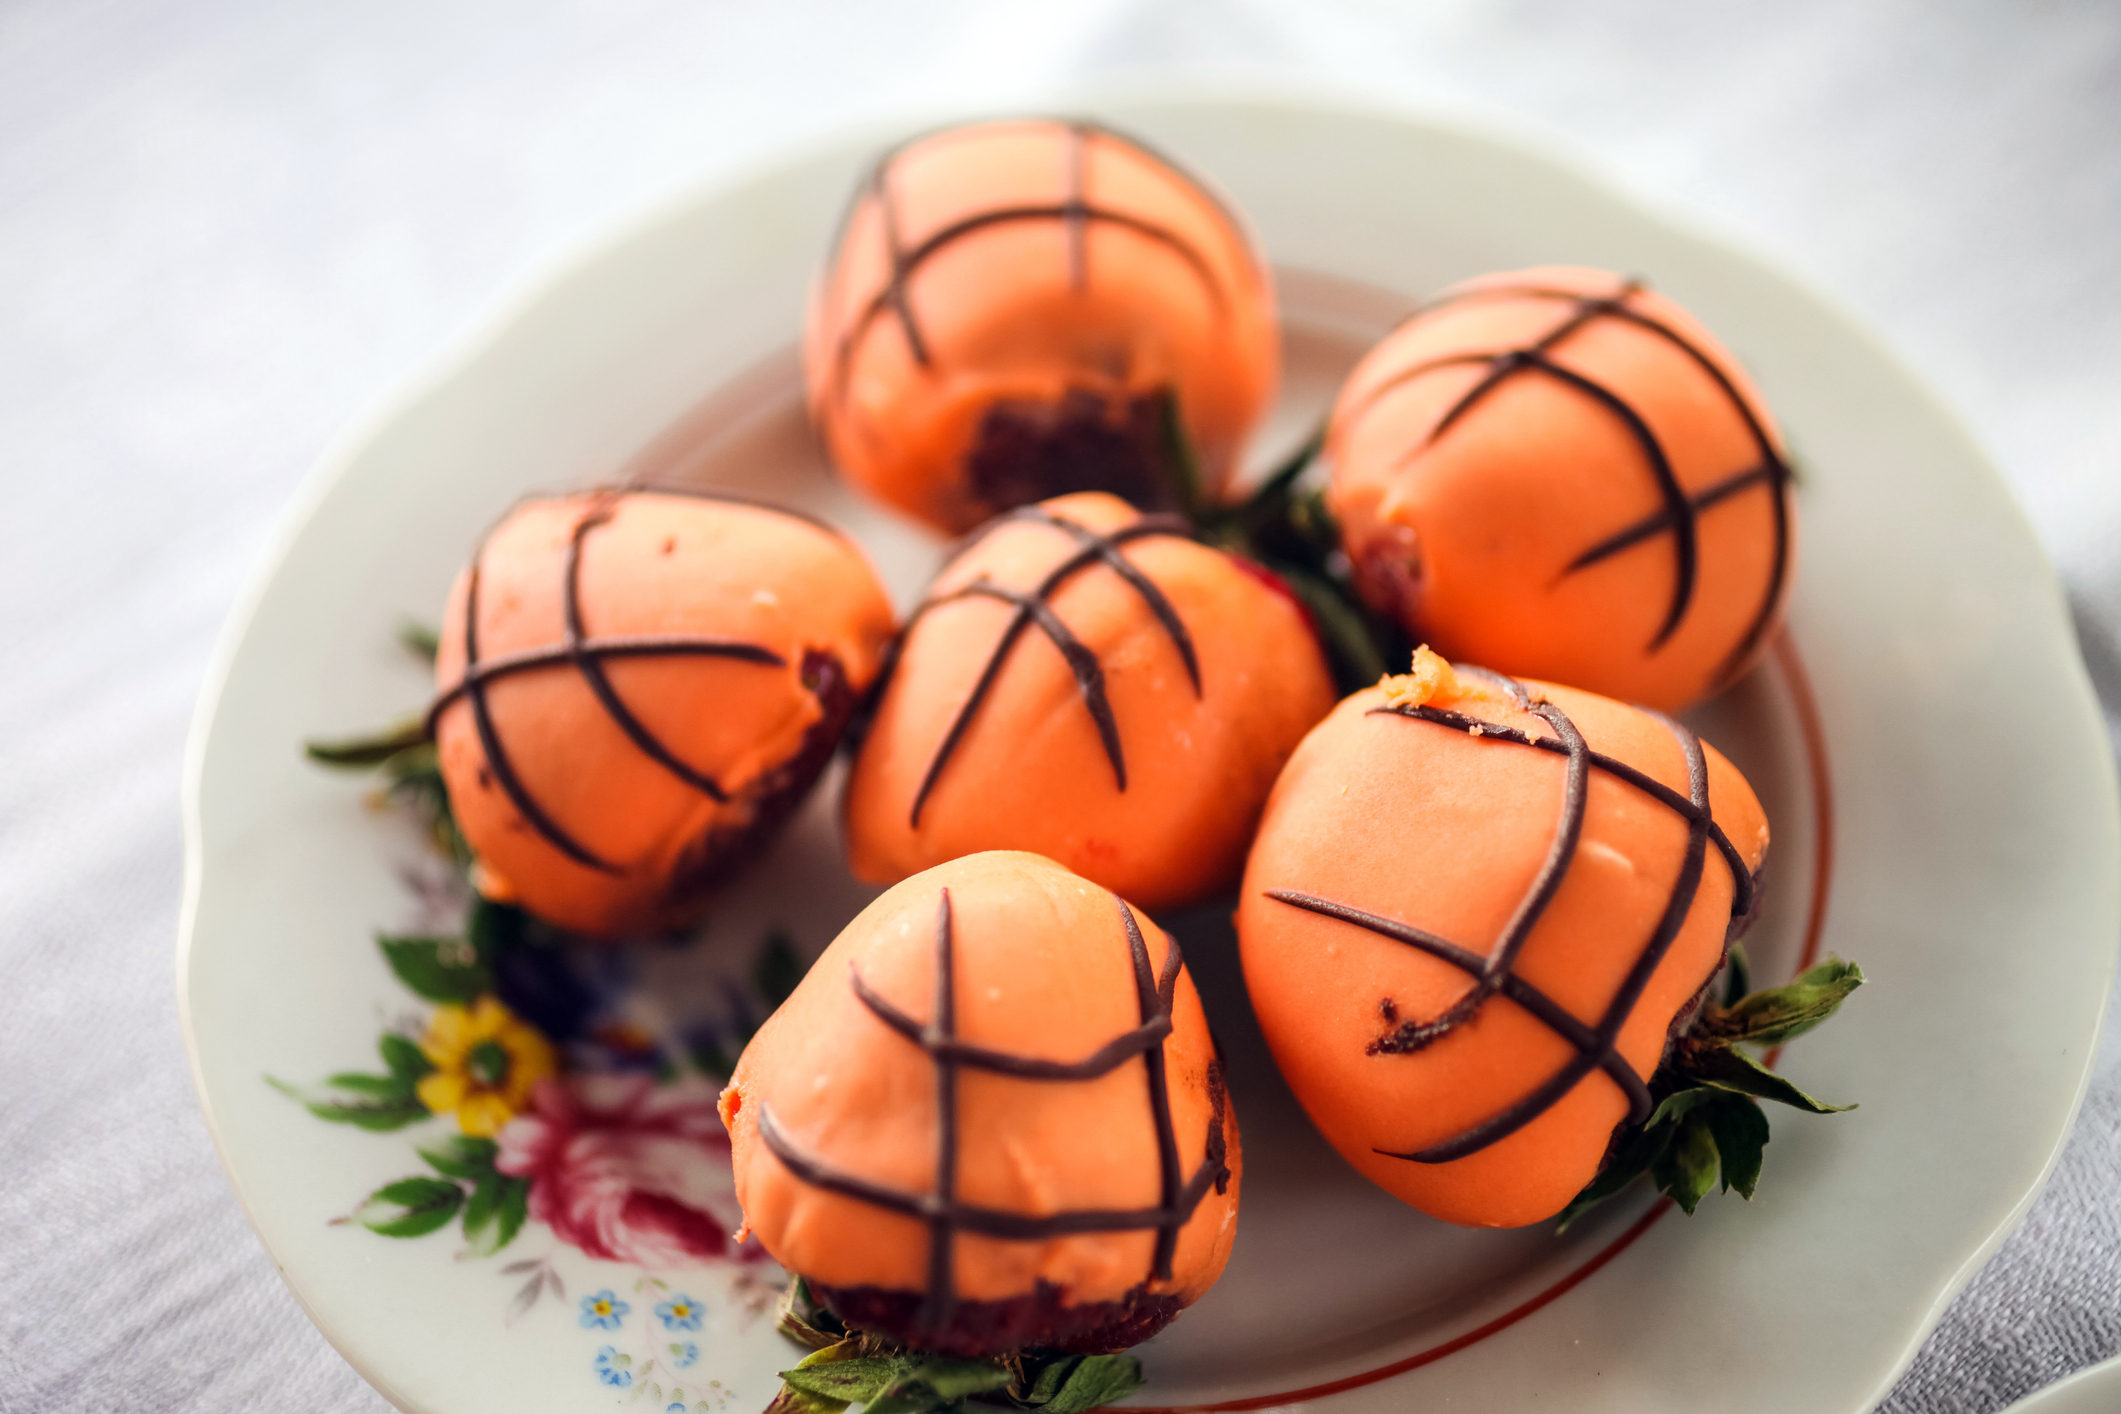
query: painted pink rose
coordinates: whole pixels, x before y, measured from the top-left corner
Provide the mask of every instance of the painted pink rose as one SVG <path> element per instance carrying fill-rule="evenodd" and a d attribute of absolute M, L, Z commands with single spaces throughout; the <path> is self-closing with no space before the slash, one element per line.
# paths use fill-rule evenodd
<path fill-rule="evenodd" d="M 658 1269 L 764 1258 L 755 1242 L 738 1246 L 728 1236 L 742 1219 L 734 1194 L 730 1143 L 715 1108 L 716 1090 L 697 1081 L 659 1087 L 646 1075 L 572 1076 L 542 1080 L 532 1093 L 529 1108 L 499 1131 L 497 1166 L 501 1172 L 530 1179 L 529 1216 L 550 1225 L 559 1238 L 594 1257 Z"/>

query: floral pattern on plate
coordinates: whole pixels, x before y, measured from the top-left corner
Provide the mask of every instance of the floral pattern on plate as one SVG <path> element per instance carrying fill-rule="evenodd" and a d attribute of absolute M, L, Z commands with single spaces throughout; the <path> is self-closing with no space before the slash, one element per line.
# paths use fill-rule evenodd
<path fill-rule="evenodd" d="M 596 1340 L 584 1365 L 599 1386 L 649 1396 L 666 1410 L 714 1411 L 731 1398 L 719 1380 L 689 1380 L 711 1331 L 709 1306 L 662 1274 L 722 1266 L 738 1319 L 755 1320 L 777 1297 L 779 1274 L 756 1243 L 739 1243 L 729 1140 L 715 1108 L 719 1090 L 744 1042 L 801 977 L 804 966 L 785 930 L 767 930 L 742 977 L 711 974 L 677 1004 L 640 980 L 652 956 L 701 948 L 701 936 L 655 937 L 623 950 L 575 937 L 473 891 L 471 857 L 457 834 L 425 739 L 403 727 L 363 741 L 310 747 L 314 760 L 381 773 L 377 802 L 420 816 L 431 849 L 403 869 L 422 928 L 376 936 L 392 977 L 426 1009 L 395 1013 L 376 1040 L 379 1069 L 336 1071 L 312 1086 L 266 1079 L 320 1120 L 382 1134 L 424 1126 L 409 1148 L 425 1169 L 379 1186 L 333 1223 L 404 1241 L 456 1228 L 465 1259 L 494 1257 L 536 1223 L 554 1239 L 549 1253 L 498 1267 L 517 1286 L 501 1317 L 510 1326 L 543 1301 L 567 1303 L 570 1254 L 640 1270 L 629 1289 L 601 1286 L 576 1297 L 577 1325 Z"/>

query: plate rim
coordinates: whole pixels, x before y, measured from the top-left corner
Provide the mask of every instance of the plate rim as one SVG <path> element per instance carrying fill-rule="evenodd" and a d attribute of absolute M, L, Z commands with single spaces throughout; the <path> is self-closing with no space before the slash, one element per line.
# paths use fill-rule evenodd
<path fill-rule="evenodd" d="M 180 802 L 185 856 L 173 978 L 189 1071 L 216 1155 L 255 1234 L 296 1302 L 340 1355 L 393 1406 L 417 1409 L 387 1378 L 350 1352 L 315 1314 L 263 1235 L 247 1186 L 231 1161 L 194 1032 L 191 966 L 204 873 L 204 821 L 201 802 L 213 725 L 245 639 L 295 543 L 378 435 L 440 394 L 495 348 L 566 279 L 695 208 L 796 165 L 943 122 L 974 120 L 1003 111 L 989 105 L 927 101 L 882 106 L 862 118 L 782 138 L 620 210 L 607 221 L 532 262 L 431 353 L 352 418 L 310 465 L 276 519 L 217 635 L 193 708 L 184 751 Z M 1335 85 L 1287 78 L 1165 78 L 1071 84 L 1041 93 L 1042 111 L 1247 108 L 1426 129 L 1494 148 L 1591 187 L 1638 216 L 1771 275 L 1834 320 L 1842 334 L 1899 377 L 1930 418 L 1956 438 L 2004 496 L 2017 538 L 2033 551 L 2042 602 L 2066 616 L 2066 597 L 2052 560 L 2017 495 L 1963 419 L 1870 324 L 1728 223 L 1632 180 L 1583 144 L 1505 110 L 1417 103 L 1360 82 Z M 2044 1191 L 2073 1132 L 2091 1081 L 2121 951 L 2121 900 L 2107 899 L 2116 940 L 2091 1040 L 2079 1064 L 2065 1119 L 2018 1199 L 1975 1241 L 1914 1324 L 1881 1379 L 1856 1408 L 1871 1408 L 1904 1376 L 1954 1300 L 2021 1222 Z M 2072 649 L 2062 664 L 2079 730 L 2103 743 L 2103 719 L 2080 652 Z M 2121 839 L 2121 798 L 2110 761 L 2106 764 L 2100 825 L 2109 839 Z M 1322 1390 L 1178 1409 L 1247 1409 L 1323 1394 Z M 1571 1274 L 1546 1300 L 1553 1300 L 1620 1252 L 1619 1241 Z M 1378 1373 L 1332 1383 L 1335 1392 L 1388 1380 L 1415 1367 L 1404 1359 Z M 1661 1202 L 1628 1230 L 1630 1242 L 1664 1210 Z M 1426 1363 L 1472 1343 L 1460 1340 L 1414 1363 Z"/>
<path fill-rule="evenodd" d="M 2038 1389 L 2008 1407 L 2001 1414 L 2071 1414 L 2071 1410 L 2091 1409 L 2088 1399 L 2080 1406 L 2076 1402 L 2079 1397 L 2102 1392 L 2121 1396 L 2121 1353 L 2074 1371 L 2060 1379 Z"/>

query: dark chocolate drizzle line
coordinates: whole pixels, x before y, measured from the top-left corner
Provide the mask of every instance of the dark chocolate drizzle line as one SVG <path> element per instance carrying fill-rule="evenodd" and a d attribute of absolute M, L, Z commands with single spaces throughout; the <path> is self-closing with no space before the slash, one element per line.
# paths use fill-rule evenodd
<path fill-rule="evenodd" d="M 855 995 L 884 1023 L 927 1053 L 935 1067 L 938 1104 L 937 1173 L 932 1194 L 908 1193 L 839 1170 L 795 1145 L 763 1102 L 758 1109 L 759 1136 L 785 1167 L 806 1183 L 925 1222 L 930 1230 L 928 1277 L 921 1322 L 931 1332 L 946 1326 L 955 1307 L 954 1246 L 958 1231 L 1007 1240 L 1037 1241 L 1085 1233 L 1157 1230 L 1149 1280 L 1170 1280 L 1178 1237 L 1211 1186 L 1221 1191 L 1227 1180 L 1223 1101 L 1219 1088 L 1211 1086 L 1212 1107 L 1202 1162 L 1189 1177 L 1182 1177 L 1162 1044 L 1171 1031 L 1172 1003 L 1183 957 L 1172 939 L 1160 975 L 1152 973 L 1146 941 L 1128 904 L 1114 896 L 1130 952 L 1141 1024 L 1077 1062 L 1055 1062 L 968 1045 L 956 1037 L 954 999 L 954 926 L 949 890 L 941 890 L 937 927 L 934 1020 L 924 1026 L 884 999 L 849 969 Z M 957 1105 L 957 1072 L 969 1068 L 1035 1081 L 1066 1082 L 1094 1079 L 1139 1055 L 1143 1057 L 1159 1157 L 1159 1202 L 1152 1208 L 1066 1210 L 1042 1216 L 965 1204 L 956 1198 L 960 1129 Z"/>
<path fill-rule="evenodd" d="M 1529 367 L 1557 376 L 1592 397 L 1622 420 L 1644 453 L 1664 499 L 1664 507 L 1592 546 L 1563 569 L 1566 576 L 1667 531 L 1673 533 L 1677 573 L 1673 598 L 1649 651 L 1662 647 L 1683 620 L 1691 602 L 1697 575 L 1697 514 L 1757 483 L 1770 486 L 1776 550 L 1762 601 L 1741 637 L 1717 671 L 1718 686 L 1752 654 L 1770 623 L 1787 577 L 1790 533 L 1786 493 L 1790 469 L 1748 401 L 1708 353 L 1664 321 L 1631 306 L 1627 299 L 1645 286 L 1631 277 L 1613 295 L 1601 296 L 1544 286 L 1500 286 L 1449 293 L 1416 309 L 1402 324 L 1456 304 L 1507 298 L 1545 299 L 1568 303 L 1573 307 L 1561 321 L 1527 348 L 1435 359 L 1402 371 L 1370 390 L 1350 414 L 1364 411 L 1388 391 L 1431 371 L 1486 362 L 1490 371 L 1460 398 L 1402 462 L 1427 449 L 1452 423 L 1507 376 Z M 1755 466 L 1689 496 L 1679 487 L 1668 460 L 1644 419 L 1619 395 L 1543 356 L 1557 343 L 1596 319 L 1617 319 L 1647 331 L 1680 350 L 1711 378 L 1743 421 L 1759 455 Z"/>
<path fill-rule="evenodd" d="M 676 757 L 637 717 L 614 690 L 599 658 L 582 654 L 582 645 L 587 638 L 580 603 L 580 562 L 583 543 L 591 530 L 611 520 L 612 508 L 608 503 L 580 519 L 570 539 L 566 562 L 564 599 L 565 649 L 601 705 L 633 743 L 659 765 L 719 803 L 726 802 L 728 796 L 716 782 Z"/>
<path fill-rule="evenodd" d="M 1098 564 L 1111 568 L 1139 594 L 1181 656 L 1197 698 L 1203 691 L 1196 649 L 1186 627 L 1162 589 L 1119 551 L 1122 544 L 1158 534 L 1191 538 L 1192 530 L 1181 516 L 1147 515 L 1106 535 L 1038 506 L 1027 506 L 998 517 L 966 547 L 1004 522 L 1027 521 L 1060 529 L 1076 540 L 1079 550 L 1061 561 L 1029 592 L 1007 589 L 982 576 L 955 591 L 927 598 L 909 618 L 901 641 L 929 609 L 968 598 L 991 598 L 1015 608 L 972 689 L 939 744 L 912 802 L 908 823 L 917 828 L 924 805 L 1000 673 L 1011 649 L 1027 629 L 1036 624 L 1068 662 L 1101 740 L 1119 790 L 1127 789 L 1126 767 L 1117 721 L 1106 696 L 1103 669 L 1096 657 L 1050 607 L 1050 597 L 1075 574 Z"/>
<path fill-rule="evenodd" d="M 1049 114 L 1021 114 L 996 118 L 988 122 L 950 123 L 918 131 L 881 150 L 872 167 L 893 164 L 906 150 L 936 138 L 975 134 L 998 123 L 1015 122 L 1032 126 L 1063 124 L 1127 150 L 1174 173 L 1213 206 L 1229 228 L 1241 231 L 1245 225 L 1239 213 L 1219 192 L 1170 153 L 1144 139 L 1089 117 L 1056 118 Z M 836 263 L 859 202 L 860 186 L 854 199 L 843 208 L 827 246 L 829 263 Z M 1248 264 L 1258 267 L 1248 246 L 1244 252 Z"/>
<path fill-rule="evenodd" d="M 857 198 L 867 195 L 877 200 L 891 273 L 885 288 L 872 297 L 841 336 L 834 351 L 833 402 L 843 404 L 854 353 L 872 325 L 887 312 L 900 324 L 918 366 L 932 367 L 932 356 L 907 292 L 909 280 L 922 264 L 942 249 L 982 229 L 1001 224 L 1053 220 L 1061 222 L 1067 231 L 1071 289 L 1087 286 L 1087 229 L 1094 222 L 1128 229 L 1171 250 L 1194 272 L 1218 314 L 1228 310 L 1229 296 L 1203 249 L 1168 227 L 1126 211 L 1094 205 L 1085 196 L 1089 139 L 1111 140 L 1169 168 L 1227 215 L 1227 207 L 1184 172 L 1138 144 L 1089 122 L 1065 123 L 1069 170 L 1061 202 L 995 207 L 963 216 L 927 236 L 910 249 L 903 247 L 887 175 L 907 143 L 890 149 L 879 160 Z M 829 259 L 836 272 L 848 223 L 844 217 Z"/>
<path fill-rule="evenodd" d="M 1563 572 L 1564 576 L 1610 557 L 1673 526 L 1675 522 L 1669 510 L 1661 510 L 1587 549 L 1570 562 Z M 1758 483 L 1773 478 L 1773 469 L 1766 465 L 1757 466 L 1715 483 L 1688 497 L 1689 504 L 1696 514 Z"/>
<path fill-rule="evenodd" d="M 612 875 L 623 874 L 624 868 L 599 856 L 559 825 L 526 788 L 500 738 L 486 695 L 490 683 L 518 673 L 565 665 L 577 670 L 612 720 L 644 754 L 682 781 L 722 803 L 728 795 L 714 780 L 679 759 L 622 700 L 603 669 L 605 659 L 651 657 L 716 657 L 774 667 L 786 667 L 785 657 L 763 645 L 702 635 L 646 635 L 591 637 L 585 629 L 580 601 L 580 565 L 583 546 L 590 533 L 615 518 L 617 502 L 630 494 L 677 494 L 750 505 L 744 498 L 658 487 L 631 486 L 605 492 L 573 527 L 565 562 L 563 592 L 564 636 L 561 644 L 480 659 L 478 651 L 478 603 L 485 543 L 475 552 L 469 572 L 464 623 L 465 667 L 458 681 L 435 696 L 425 715 L 425 732 L 432 739 L 442 712 L 460 698 L 468 698 L 484 756 L 493 776 L 522 818 L 564 855 L 589 868 Z"/>
<path fill-rule="evenodd" d="M 1426 931 L 1371 913 L 1295 891 L 1269 891 L 1267 896 L 1306 910 L 1349 922 L 1438 957 L 1477 978 L 1484 974 L 1489 959 Z M 1512 972 L 1503 975 L 1495 991 L 1529 1011 L 1584 1052 L 1599 1049 L 1598 1033 L 1538 989 Z M 1647 1115 L 1650 1104 L 1645 1082 L 1618 1053 L 1606 1052 L 1600 1065 L 1629 1097 L 1631 1112 Z M 1372 1043 L 1371 1054 L 1401 1054 L 1438 1039 L 1432 1034 L 1416 1045 L 1400 1046 L 1396 1037 L 1385 1038 L 1394 1044 Z"/>
<path fill-rule="evenodd" d="M 1079 292 L 1087 287 L 1087 152 L 1090 133 L 1081 123 L 1071 123 L 1067 125 L 1065 218 L 1067 233 L 1070 288 Z"/>
<path fill-rule="evenodd" d="M 468 695 L 482 751 L 496 779 L 521 815 L 560 851 L 582 865 L 605 873 L 620 874 L 620 867 L 605 860 L 574 839 L 549 816 L 521 782 L 499 738 L 486 695 L 486 676 L 479 672 L 477 653 L 477 607 L 481 565 L 475 556 L 469 573 L 465 627 L 466 671 L 458 687 Z M 440 704 L 428 714 L 429 735 L 433 735 L 433 721 Z"/>
<path fill-rule="evenodd" d="M 1517 705 L 1538 715 L 1556 730 L 1555 737 L 1538 736 L 1449 710 L 1426 707 L 1376 707 L 1367 715 L 1395 715 L 1566 756 L 1561 818 L 1546 860 L 1490 953 L 1484 955 L 1408 924 L 1337 902 L 1294 891 L 1269 890 L 1267 896 L 1294 907 L 1349 923 L 1437 957 L 1473 977 L 1473 986 L 1434 1021 L 1407 1024 L 1370 1046 L 1373 1056 L 1421 1049 L 1468 1022 L 1489 997 L 1499 994 L 1521 1006 L 1575 1048 L 1576 1055 L 1529 1094 L 1457 1135 L 1417 1150 L 1375 1152 L 1420 1163 L 1442 1163 L 1467 1156 L 1507 1137 L 1548 1110 L 1593 1070 L 1603 1070 L 1626 1094 L 1633 1123 L 1646 1121 L 1653 1106 L 1645 1080 L 1617 1050 L 1618 1038 L 1645 988 L 1686 921 L 1698 891 L 1709 844 L 1716 844 L 1733 878 L 1732 916 L 1744 916 L 1752 906 L 1753 877 L 1710 813 L 1706 759 L 1698 737 L 1675 721 L 1652 712 L 1680 744 L 1687 766 L 1690 790 L 1684 796 L 1623 762 L 1589 749 L 1570 719 L 1553 703 L 1532 704 L 1521 684 L 1485 670 L 1461 669 L 1507 686 Z M 1656 927 L 1595 1026 L 1585 1022 L 1514 972 L 1515 957 L 1552 897 L 1577 850 L 1592 768 L 1604 770 L 1674 811 L 1686 823 L 1687 843 L 1677 879 Z"/>
<path fill-rule="evenodd" d="M 951 1212 L 956 1200 L 959 1139 L 957 1071 L 964 1057 L 929 1050 L 936 1089 L 937 1117 L 937 1146 L 934 1197 L 937 1207 L 931 1221 L 926 1304 L 920 1316 L 922 1326 L 939 1331 L 948 1320 L 954 1300 L 954 1226 Z M 954 931 L 948 888 L 942 889 L 937 925 L 932 1032 L 939 1045 L 950 1043 L 956 1037 Z"/>
<path fill-rule="evenodd" d="M 1606 313 L 1640 288 L 1638 283 L 1630 279 L 1612 297 L 1584 297 L 1568 315 L 1531 344 L 1518 349 L 1437 360 L 1403 372 L 1383 386 L 1390 387 L 1438 367 L 1461 363 L 1488 362 L 1490 370 L 1445 412 L 1415 451 L 1402 458 L 1402 462 L 1435 442 L 1447 429 L 1508 377 L 1526 367 L 1553 368 L 1543 356 L 1601 314 Z"/>
<path fill-rule="evenodd" d="M 899 227 L 895 201 L 890 185 L 888 164 L 879 164 L 872 174 L 872 190 L 877 204 L 891 270 L 890 280 L 884 292 L 901 325 L 915 361 L 923 367 L 929 366 L 932 361 L 918 323 L 913 316 L 906 290 L 905 279 L 909 266 Z"/>
<path fill-rule="evenodd" d="M 1732 915 L 1741 916 L 1752 908 L 1753 880 L 1741 854 L 1703 807 L 1628 763 L 1592 749 L 1585 754 L 1590 767 L 1604 771 L 1658 801 L 1692 825 L 1699 824 L 1724 859 L 1735 879 Z M 1504 740 L 1563 755 L 1568 749 L 1555 738 L 1533 736 L 1519 730 L 1444 709 L 1423 707 L 1374 707 L 1368 715 L 1397 715 L 1435 723 L 1470 733 L 1477 726 L 1481 737 Z M 1668 724 L 1668 719 L 1646 708 L 1636 708 Z M 1472 670 L 1462 667 L 1455 670 L 1463 676 Z"/>

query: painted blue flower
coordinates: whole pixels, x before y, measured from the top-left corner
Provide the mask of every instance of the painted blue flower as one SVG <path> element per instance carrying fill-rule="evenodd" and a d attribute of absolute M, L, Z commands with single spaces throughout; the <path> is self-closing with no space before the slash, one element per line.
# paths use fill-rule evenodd
<path fill-rule="evenodd" d="M 666 1408 L 665 1414 L 686 1414 L 686 1408 L 682 1401 L 678 1401 L 670 1403 Z"/>
<path fill-rule="evenodd" d="M 670 1344 L 671 1362 L 673 1368 L 680 1369 L 690 1368 L 697 1363 L 699 1356 L 699 1349 L 696 1342 L 688 1342 Z"/>
<path fill-rule="evenodd" d="M 688 1295 L 681 1293 L 655 1307 L 655 1313 L 662 1321 L 667 1330 L 699 1331 L 702 1326 L 703 1308 Z"/>
<path fill-rule="evenodd" d="M 600 1348 L 594 1360 L 594 1370 L 599 1380 L 608 1386 L 621 1389 L 629 1387 L 633 1381 L 630 1356 L 619 1354 L 614 1347 L 607 1345 Z"/>
<path fill-rule="evenodd" d="M 624 1317 L 631 1309 L 629 1304 L 621 1300 L 609 1289 L 604 1289 L 583 1298 L 580 1303 L 581 1311 L 580 1326 L 585 1329 L 598 1328 L 612 1330 L 618 1329 Z"/>

